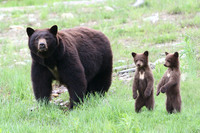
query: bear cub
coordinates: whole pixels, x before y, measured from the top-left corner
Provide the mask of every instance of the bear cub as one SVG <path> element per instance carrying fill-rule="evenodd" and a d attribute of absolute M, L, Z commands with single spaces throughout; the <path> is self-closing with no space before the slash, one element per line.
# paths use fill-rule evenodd
<path fill-rule="evenodd" d="M 166 101 L 166 109 L 168 113 L 172 113 L 176 110 L 178 112 L 182 111 L 181 110 L 181 103 L 180 86 L 180 80 L 181 74 L 179 66 L 179 56 L 178 52 L 173 53 L 169 53 L 165 52 L 166 56 L 165 62 L 164 66 L 168 68 L 158 85 L 157 90 L 157 96 L 161 93 L 159 92 L 166 93 L 167 98 Z"/>
<path fill-rule="evenodd" d="M 135 110 L 136 112 L 140 112 L 141 108 L 144 106 L 146 106 L 149 110 L 153 110 L 154 106 L 154 98 L 153 94 L 154 90 L 153 83 L 154 85 L 154 80 L 153 75 L 151 69 L 148 64 L 148 51 L 143 52 L 145 53 L 136 53 L 132 52 L 132 56 L 133 56 L 136 67 L 137 67 L 134 78 L 132 90 L 133 92 L 133 98 L 136 99 L 135 106 Z M 139 92 L 139 96 L 138 94 Z"/>

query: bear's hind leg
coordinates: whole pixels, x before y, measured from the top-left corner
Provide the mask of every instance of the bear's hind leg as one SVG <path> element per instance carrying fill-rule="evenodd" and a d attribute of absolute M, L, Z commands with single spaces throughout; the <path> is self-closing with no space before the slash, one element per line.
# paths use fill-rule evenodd
<path fill-rule="evenodd" d="M 172 103 L 172 101 L 168 98 L 167 97 L 166 104 L 166 109 L 168 113 L 172 114 L 174 109 Z"/>
<path fill-rule="evenodd" d="M 144 99 L 140 96 L 136 99 L 135 104 L 135 112 L 137 112 L 137 113 L 141 111 L 141 109 L 145 104 Z"/>
<path fill-rule="evenodd" d="M 173 104 L 174 109 L 178 112 L 181 112 L 181 97 L 179 96 L 177 96 L 174 101 Z"/>
<path fill-rule="evenodd" d="M 107 92 L 108 91 L 111 85 L 112 79 L 112 68 L 111 68 L 107 70 L 100 74 L 102 75 L 99 77 L 98 77 L 100 81 L 100 83 L 102 86 L 103 87 L 99 90 L 97 90 L 98 93 L 98 91 L 104 95 L 106 91 Z"/>
<path fill-rule="evenodd" d="M 95 92 L 100 93 L 98 94 L 104 95 L 105 93 L 106 92 L 107 92 L 111 84 L 112 78 L 112 69 L 108 69 L 107 71 L 101 72 L 95 76 L 92 80 L 92 81 L 89 82 L 87 90 L 88 93 L 92 93 L 95 94 Z"/>
<path fill-rule="evenodd" d="M 154 108 L 154 101 L 153 92 L 150 97 L 147 99 L 146 98 L 145 105 L 146 106 L 148 110 L 153 110 Z"/>
<path fill-rule="evenodd" d="M 101 76 L 98 75 L 95 77 L 88 83 L 86 95 L 90 96 L 88 95 L 92 94 L 95 95 L 95 93 L 102 94 L 103 94 L 101 91 L 103 87 L 102 80 L 103 79 L 99 78 Z"/>

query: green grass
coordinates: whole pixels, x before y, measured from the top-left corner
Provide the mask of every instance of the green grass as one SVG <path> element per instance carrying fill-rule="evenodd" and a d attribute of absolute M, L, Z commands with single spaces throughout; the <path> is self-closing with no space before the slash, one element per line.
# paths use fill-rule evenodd
<path fill-rule="evenodd" d="M 199 23 L 200 1 L 196 0 L 190 0 L 186 1 L 178 0 L 156 0 L 146 1 L 142 7 L 138 8 L 134 8 L 130 5 L 135 1 L 124 0 L 123 2 L 119 0 L 108 0 L 103 3 L 98 3 L 91 5 L 78 5 L 64 6 L 66 5 L 53 6 L 52 2 L 63 1 L 61 0 L 46 1 L 36 0 L 22 0 L 18 1 L 12 0 L 5 3 L 0 2 L 0 7 L 24 6 L 33 5 L 42 5 L 47 3 L 49 7 L 39 8 L 28 8 L 24 10 L 2 11 L 4 19 L 0 21 L 0 132 L 14 132 L 18 133 L 25 132 L 84 132 L 88 133 L 105 132 L 122 132 L 120 133 L 129 132 L 182 132 L 200 132 L 200 103 L 199 91 L 200 79 L 200 36 Z M 131 52 L 143 52 L 148 49 L 150 53 L 149 61 L 154 63 L 157 59 L 162 58 L 165 51 L 171 52 L 180 51 L 180 59 L 182 75 L 186 79 L 181 81 L 181 92 L 183 104 L 181 113 L 171 115 L 166 112 L 165 103 L 166 96 L 162 94 L 155 98 L 155 111 L 149 111 L 144 107 L 141 113 L 137 114 L 134 110 L 134 101 L 132 97 L 132 81 L 121 81 L 118 76 L 114 76 L 111 88 L 104 98 L 97 95 L 85 100 L 84 104 L 80 105 L 72 111 L 68 111 L 64 112 L 60 107 L 53 104 L 52 103 L 46 106 L 42 104 L 37 104 L 33 94 L 30 75 L 31 60 L 27 44 L 27 36 L 25 30 L 28 25 L 34 28 L 45 28 L 50 27 L 56 23 L 60 29 L 81 26 L 81 25 L 100 30 L 107 35 L 111 42 L 114 58 L 114 67 L 131 64 L 133 63 Z M 153 71 L 155 82 L 155 89 L 160 79 L 166 70 L 163 64 L 158 64 Z M 159 13 L 159 20 L 155 23 L 142 20 L 157 13 Z M 72 13 L 74 17 L 70 18 L 62 17 L 64 13 Z M 68 95 L 67 92 L 59 97 L 64 100 L 68 100 Z M 104 6 L 109 6 L 113 8 L 114 12 L 105 10 Z M 21 29 L 10 29 L 14 25 L 18 25 L 22 27 Z M 30 20 L 31 13 L 35 19 L 37 20 Z M 37 107 L 35 111 L 31 111 L 32 107 Z M 168 44 L 161 47 L 157 47 L 164 43 Z M 174 43 L 179 43 L 176 45 L 169 45 Z M 21 61 L 25 63 L 20 65 Z"/>
<path fill-rule="evenodd" d="M 24 6 L 39 5 L 52 4 L 54 2 L 61 2 L 65 0 L 50 0 L 52 1 L 44 0 L 0 0 L 1 4 L 0 7 L 4 7 L 17 6 L 15 7 L 20 6 Z"/>

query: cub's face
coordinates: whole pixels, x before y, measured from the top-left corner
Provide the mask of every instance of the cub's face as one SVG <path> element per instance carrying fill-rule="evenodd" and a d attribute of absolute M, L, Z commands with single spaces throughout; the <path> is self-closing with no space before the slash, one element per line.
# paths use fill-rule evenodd
<path fill-rule="evenodd" d="M 55 50 L 58 44 L 57 41 L 57 36 L 56 38 L 57 32 L 57 26 L 55 25 L 50 28 L 51 29 L 35 30 L 29 27 L 28 27 L 26 31 L 27 31 L 27 35 L 29 36 L 29 41 L 28 43 L 30 51 L 42 58 L 46 58 L 50 56 Z"/>
<path fill-rule="evenodd" d="M 134 59 L 135 65 L 139 68 L 145 67 L 148 63 L 148 51 L 143 52 L 145 53 L 138 53 L 138 54 L 134 52 L 132 52 L 132 55 Z"/>
<path fill-rule="evenodd" d="M 166 56 L 165 62 L 164 66 L 167 67 L 176 67 L 178 64 L 178 59 L 179 55 L 178 52 L 172 53 L 165 52 Z"/>

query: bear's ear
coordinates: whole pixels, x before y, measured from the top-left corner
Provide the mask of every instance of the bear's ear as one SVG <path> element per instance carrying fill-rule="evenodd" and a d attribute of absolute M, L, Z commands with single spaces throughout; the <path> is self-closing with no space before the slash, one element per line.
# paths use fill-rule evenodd
<path fill-rule="evenodd" d="M 147 51 L 145 51 L 144 54 L 146 56 L 148 56 L 149 52 Z"/>
<path fill-rule="evenodd" d="M 170 53 L 166 52 L 165 51 L 165 55 L 168 55 Z"/>
<path fill-rule="evenodd" d="M 29 27 L 27 27 L 26 31 L 28 36 L 30 37 L 35 31 L 35 30 Z"/>
<path fill-rule="evenodd" d="M 50 32 L 55 35 L 57 34 L 58 29 L 57 25 L 55 25 L 50 28 Z"/>
<path fill-rule="evenodd" d="M 178 58 L 179 57 L 179 53 L 177 51 L 176 53 L 175 51 L 174 56 Z"/>
<path fill-rule="evenodd" d="M 134 52 L 132 52 L 132 56 L 135 57 L 136 55 L 136 53 Z"/>

